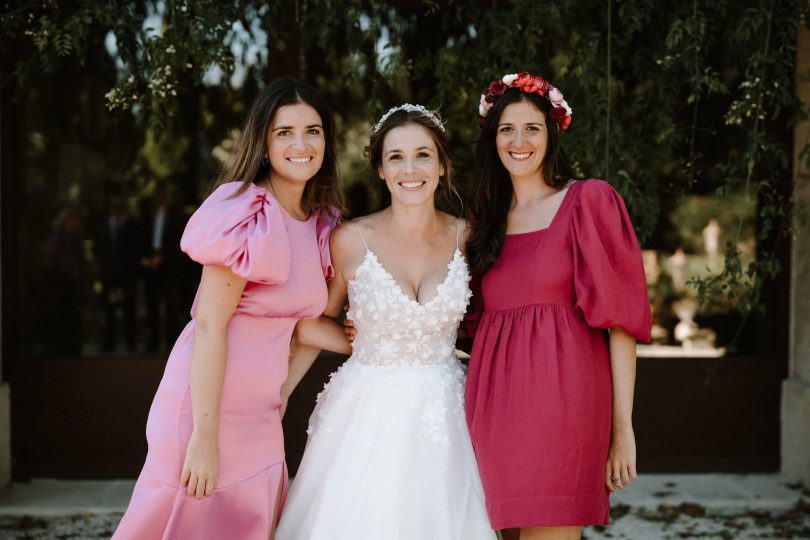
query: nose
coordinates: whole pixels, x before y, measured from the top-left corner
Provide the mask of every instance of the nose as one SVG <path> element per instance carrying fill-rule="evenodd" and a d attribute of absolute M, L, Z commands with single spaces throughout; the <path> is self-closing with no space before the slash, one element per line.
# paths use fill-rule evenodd
<path fill-rule="evenodd" d="M 304 137 L 304 134 L 300 133 L 298 133 L 297 135 L 296 133 L 293 143 L 293 148 L 296 149 L 303 149 L 307 146 L 306 145 Z"/>
<path fill-rule="evenodd" d="M 522 130 L 515 130 L 515 136 L 514 140 L 515 146 L 519 146 L 524 142 L 525 136 Z"/>
<path fill-rule="evenodd" d="M 407 172 L 413 172 L 415 168 L 415 164 L 413 159 L 409 157 L 407 157 L 404 161 L 404 171 Z"/>

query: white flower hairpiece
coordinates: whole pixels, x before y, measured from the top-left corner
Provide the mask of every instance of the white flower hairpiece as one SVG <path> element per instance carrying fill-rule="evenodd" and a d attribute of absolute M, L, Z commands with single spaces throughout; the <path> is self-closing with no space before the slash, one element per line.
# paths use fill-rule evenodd
<path fill-rule="evenodd" d="M 380 129 L 386 120 L 394 113 L 400 110 L 403 110 L 407 112 L 418 112 L 429 118 L 433 123 L 443 131 L 445 131 L 444 125 L 438 115 L 434 112 L 429 110 L 422 105 L 415 105 L 408 103 L 404 103 L 388 110 L 372 128 L 372 133 L 376 134 Z"/>

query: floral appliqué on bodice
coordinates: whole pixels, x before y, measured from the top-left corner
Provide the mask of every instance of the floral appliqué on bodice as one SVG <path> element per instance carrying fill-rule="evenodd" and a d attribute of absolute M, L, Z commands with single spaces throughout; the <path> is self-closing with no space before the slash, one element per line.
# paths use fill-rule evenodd
<path fill-rule="evenodd" d="M 350 307 L 347 317 L 354 321 L 357 333 L 353 346 L 352 358 L 361 363 L 384 365 L 409 365 L 441 363 L 455 361 L 454 351 L 458 326 L 464 316 L 471 293 L 468 285 L 470 278 L 461 250 L 457 249 L 447 266 L 448 272 L 443 282 L 439 284 L 433 298 L 423 304 L 407 296 L 392 276 L 382 265 L 373 251 L 368 250 L 362 262 L 357 268 L 355 277 L 348 285 Z"/>
<path fill-rule="evenodd" d="M 347 284 L 350 307 L 347 317 L 353 320 L 357 331 L 351 357 L 332 377 L 318 397 L 318 403 L 310 421 L 308 433 L 314 437 L 319 430 L 330 431 L 329 410 L 339 408 L 346 403 L 359 401 L 384 407 L 379 413 L 388 417 L 377 433 L 384 438 L 388 429 L 395 430 L 398 417 L 413 417 L 407 411 L 415 412 L 420 421 L 413 435 L 431 439 L 437 443 L 449 445 L 447 422 L 461 424 L 465 423 L 463 398 L 465 370 L 454 353 L 458 327 L 464 315 L 471 295 L 469 270 L 460 249 L 456 249 L 447 266 L 447 275 L 427 302 L 421 303 L 407 296 L 393 277 L 382 265 L 373 251 L 367 250 L 354 278 Z"/>

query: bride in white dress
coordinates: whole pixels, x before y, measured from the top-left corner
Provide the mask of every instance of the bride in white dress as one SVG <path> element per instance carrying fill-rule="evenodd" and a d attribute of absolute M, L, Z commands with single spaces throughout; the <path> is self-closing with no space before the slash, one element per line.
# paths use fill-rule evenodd
<path fill-rule="evenodd" d="M 286 390 L 288 396 L 311 364 L 320 348 L 353 353 L 321 392 L 310 420 L 306 449 L 283 510 L 276 536 L 277 540 L 464 540 L 495 539 L 486 514 L 483 492 L 465 420 L 463 399 L 465 371 L 453 352 L 457 331 L 470 297 L 468 267 L 461 251 L 467 224 L 434 208 L 435 191 L 452 189 L 452 170 L 447 154 L 447 139 L 440 119 L 422 106 L 403 105 L 390 110 L 373 129 L 367 155 L 391 192 L 391 207 L 340 227 L 331 235 L 332 258 L 335 269 L 325 316 L 299 324 Z M 338 315 L 348 295 L 357 335 L 351 350 L 340 326 L 330 316 Z"/>

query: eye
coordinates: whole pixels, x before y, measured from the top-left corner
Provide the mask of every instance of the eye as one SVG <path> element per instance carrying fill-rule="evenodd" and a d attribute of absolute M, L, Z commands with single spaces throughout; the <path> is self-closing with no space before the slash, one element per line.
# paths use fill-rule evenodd
<path fill-rule="evenodd" d="M 513 129 L 511 126 L 501 126 L 503 127 L 499 128 L 499 133 L 508 133 L 514 130 Z"/>
<path fill-rule="evenodd" d="M 311 135 L 320 135 L 321 133 L 321 129 L 319 128 L 312 128 L 308 130 L 307 133 Z"/>
<path fill-rule="evenodd" d="M 387 157 L 388 161 L 400 160 L 403 157 L 399 154 L 392 154 Z"/>
<path fill-rule="evenodd" d="M 428 158 L 432 157 L 429 152 L 422 151 L 417 154 L 418 159 L 419 158 Z"/>
<path fill-rule="evenodd" d="M 527 127 L 527 131 L 532 132 L 538 132 L 541 130 L 541 126 L 536 126 L 532 125 L 534 126 L 529 126 Z"/>
<path fill-rule="evenodd" d="M 277 132 L 277 136 L 281 137 L 285 137 L 291 135 L 292 132 L 289 130 L 284 129 L 286 130 L 280 130 Z"/>

